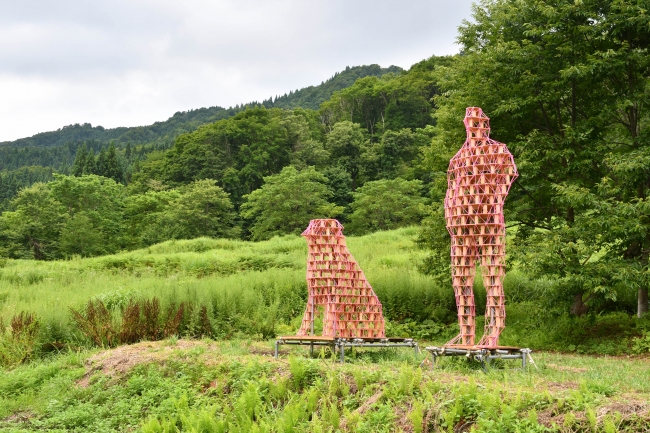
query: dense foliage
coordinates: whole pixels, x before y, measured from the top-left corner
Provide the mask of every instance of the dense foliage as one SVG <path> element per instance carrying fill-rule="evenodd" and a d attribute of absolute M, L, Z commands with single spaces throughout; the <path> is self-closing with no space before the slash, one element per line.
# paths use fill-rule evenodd
<path fill-rule="evenodd" d="M 51 168 L 36 166 L 31 166 L 27 167 L 22 167 L 18 169 L 5 171 L 0 171 L 0 212 L 4 211 L 8 207 L 9 203 L 18 193 L 22 188 L 30 186 L 37 182 L 47 182 L 53 180 L 53 171 Z"/>
<path fill-rule="evenodd" d="M 16 258 L 51 259 L 75 256 L 92 256 L 112 253 L 125 248 L 136 248 L 169 239 L 183 239 L 203 236 L 235 237 L 239 231 L 235 223 L 236 218 L 231 201 L 226 193 L 211 180 L 196 181 L 178 188 L 162 191 L 153 191 L 140 195 L 126 196 L 123 185 L 108 178 L 95 175 L 74 176 L 56 175 L 54 181 L 47 183 L 36 183 L 31 187 L 23 189 L 11 203 L 14 210 L 4 212 L 0 217 L 1 254 Z"/>
<path fill-rule="evenodd" d="M 574 314 L 583 314 L 591 308 L 603 310 L 625 292 L 639 290 L 639 313 L 647 309 L 648 267 L 650 217 L 647 200 L 649 166 L 647 133 L 650 67 L 650 18 L 644 1 L 559 1 L 490 1 L 475 7 L 474 22 L 464 24 L 459 31 L 464 55 L 454 58 L 453 64 L 436 69 L 437 84 L 444 92 L 436 98 L 436 134 L 429 156 L 429 167 L 438 174 L 438 187 L 433 190 L 437 198 L 444 194 L 444 173 L 449 158 L 465 139 L 461 121 L 466 106 L 481 106 L 491 117 L 494 138 L 507 143 L 513 153 L 521 175 L 514 186 L 506 206 L 512 230 L 512 258 L 522 265 L 531 277 L 551 278 L 556 284 L 555 299 L 549 299 L 549 304 L 564 310 L 570 301 Z M 428 223 L 435 227 L 424 239 L 425 244 L 439 251 L 431 258 L 440 257 L 448 246 L 438 211 Z M 435 273 L 441 266 L 434 266 L 429 269 Z"/>

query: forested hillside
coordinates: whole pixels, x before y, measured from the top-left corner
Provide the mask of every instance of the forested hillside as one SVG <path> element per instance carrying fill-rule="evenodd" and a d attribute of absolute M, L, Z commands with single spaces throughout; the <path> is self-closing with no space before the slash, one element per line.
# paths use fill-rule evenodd
<path fill-rule="evenodd" d="M 381 77 L 389 73 L 398 74 L 404 71 L 401 67 L 391 66 L 387 68 L 382 68 L 378 65 L 374 64 L 368 66 L 348 67 L 343 71 L 334 75 L 333 77 L 316 86 L 311 86 L 268 99 L 263 101 L 261 104 L 268 108 L 272 107 L 289 109 L 298 108 L 305 108 L 317 110 L 321 103 L 329 99 L 334 92 L 341 90 L 350 86 L 358 79 L 370 76 L 377 77 Z"/>
<path fill-rule="evenodd" d="M 34 180 L 46 180 L 41 177 L 25 176 L 26 167 L 33 167 L 30 171 L 38 171 L 44 168 L 63 174 L 68 174 L 75 170 L 72 166 L 78 151 L 85 145 L 84 154 L 91 151 L 95 154 L 99 154 L 103 148 L 107 152 L 111 144 L 116 147 L 123 176 L 118 180 L 128 182 L 135 163 L 145 158 L 149 153 L 167 149 L 172 145 L 177 136 L 196 130 L 200 126 L 230 117 L 248 108 L 256 107 L 303 108 L 317 109 L 321 103 L 330 98 L 334 92 L 350 86 L 359 78 L 370 76 L 380 77 L 392 73 L 399 73 L 403 70 L 395 65 L 384 69 L 377 65 L 369 65 L 347 68 L 319 85 L 293 91 L 283 95 L 269 98 L 261 103 L 254 101 L 226 109 L 218 106 L 176 113 L 168 119 L 148 126 L 111 128 L 107 129 L 86 123 L 65 126 L 59 130 L 41 133 L 34 136 L 0 144 L 0 193 L 0 210 L 7 207 L 8 199 L 13 198 L 18 189 L 32 184 Z"/>

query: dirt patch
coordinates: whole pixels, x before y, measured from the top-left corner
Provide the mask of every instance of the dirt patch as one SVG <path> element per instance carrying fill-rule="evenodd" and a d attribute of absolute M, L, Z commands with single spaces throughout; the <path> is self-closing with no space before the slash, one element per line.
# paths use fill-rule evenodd
<path fill-rule="evenodd" d="M 628 402 L 625 402 L 609 404 L 599 408 L 597 411 L 597 417 L 602 418 L 609 414 L 619 413 L 625 417 L 633 415 L 642 416 L 647 414 L 650 407 L 650 404 L 646 402 L 632 401 Z"/>
<path fill-rule="evenodd" d="M 596 410 L 596 419 L 599 426 L 607 416 L 617 413 L 621 415 L 623 420 L 635 417 L 642 417 L 648 414 L 650 407 L 650 403 L 637 401 L 629 401 L 631 402 L 609 404 L 601 407 Z M 554 424 L 561 426 L 564 424 L 566 413 L 557 413 L 557 408 L 547 408 L 537 414 L 538 423 L 550 428 Z M 573 412 L 576 422 L 586 422 L 586 416 L 583 410 L 578 412 Z"/>
<path fill-rule="evenodd" d="M 127 345 L 104 351 L 90 357 L 86 362 L 87 372 L 76 384 L 81 387 L 87 387 L 90 383 L 91 376 L 96 372 L 100 371 L 104 374 L 110 377 L 115 377 L 124 375 L 137 365 L 156 361 L 159 362 L 168 359 L 175 351 L 190 349 L 199 346 L 206 346 L 201 341 L 179 340 L 173 344 L 166 341 L 152 342 L 143 342 L 131 345 Z"/>
<path fill-rule="evenodd" d="M 397 405 L 394 407 L 394 411 L 396 418 L 396 424 L 398 428 L 397 432 L 398 431 L 405 433 L 410 433 L 414 432 L 413 425 L 408 417 L 409 413 L 411 412 L 412 408 L 411 404 L 405 404 L 403 405 Z"/>
<path fill-rule="evenodd" d="M 21 411 L 13 414 L 0 421 L 0 426 L 4 424 L 19 424 L 28 423 L 35 415 L 28 411 Z"/>
<path fill-rule="evenodd" d="M 249 349 L 249 353 L 254 355 L 258 355 L 271 357 L 275 357 L 275 354 L 274 349 L 267 349 L 256 347 L 250 347 Z"/>
<path fill-rule="evenodd" d="M 346 374 L 345 373 L 344 378 L 344 379 L 349 389 L 350 393 L 354 394 L 353 395 L 358 393 L 359 389 L 358 388 L 357 383 L 352 375 Z"/>
<path fill-rule="evenodd" d="M 565 415 L 563 414 L 556 414 L 554 408 L 550 408 L 542 411 L 538 412 L 537 417 L 538 423 L 546 427 L 551 428 L 554 424 L 560 426 L 564 425 Z"/>
<path fill-rule="evenodd" d="M 443 384 L 470 383 L 470 376 L 466 376 L 458 374 L 451 373 L 433 369 L 434 370 L 425 370 L 423 376 Z"/>
<path fill-rule="evenodd" d="M 578 389 L 579 387 L 578 383 L 574 382 L 547 382 L 540 385 L 546 387 L 550 391 L 554 392 L 572 390 Z"/>
<path fill-rule="evenodd" d="M 383 389 L 379 388 L 379 389 L 358 408 L 354 411 L 362 415 L 366 412 L 382 397 L 383 393 Z"/>

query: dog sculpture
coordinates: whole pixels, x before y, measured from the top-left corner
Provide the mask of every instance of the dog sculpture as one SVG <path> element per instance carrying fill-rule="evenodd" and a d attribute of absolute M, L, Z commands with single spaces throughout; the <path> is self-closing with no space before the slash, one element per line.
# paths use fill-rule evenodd
<path fill-rule="evenodd" d="M 314 320 L 318 307 L 322 307 L 324 311 L 322 335 L 326 337 L 343 338 L 384 338 L 385 334 L 381 303 L 366 279 L 363 272 L 347 248 L 342 226 L 336 219 L 316 219 L 310 221 L 309 226 L 302 234 L 308 241 L 307 279 L 308 287 L 308 301 L 298 335 L 313 335 Z"/>

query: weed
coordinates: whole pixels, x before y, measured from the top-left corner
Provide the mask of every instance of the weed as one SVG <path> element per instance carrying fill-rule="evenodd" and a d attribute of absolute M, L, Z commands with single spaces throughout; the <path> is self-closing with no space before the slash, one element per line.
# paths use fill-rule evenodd
<path fill-rule="evenodd" d="M 161 335 L 159 327 L 160 317 L 160 301 L 156 296 L 151 299 L 147 299 L 142 302 L 143 322 L 143 336 L 147 339 L 153 341 L 157 340 Z"/>
<path fill-rule="evenodd" d="M 414 403 L 412 408 L 408 416 L 409 421 L 413 424 L 413 431 L 416 433 L 422 433 L 424 428 L 423 426 L 424 418 L 424 406 L 421 402 L 416 400 Z"/>
<path fill-rule="evenodd" d="M 118 343 L 118 336 L 117 327 L 110 312 L 101 300 L 91 300 L 86 304 L 85 312 L 70 307 L 71 316 L 76 325 L 86 337 L 87 337 L 96 345 L 102 347 L 111 347 Z"/>
<path fill-rule="evenodd" d="M 131 344 L 139 341 L 143 335 L 143 329 L 141 319 L 141 312 L 140 303 L 131 299 L 122 312 L 121 330 L 118 336 L 120 344 Z"/>
<path fill-rule="evenodd" d="M 165 339 L 173 335 L 179 335 L 179 330 L 183 319 L 185 308 L 185 303 L 181 302 L 177 307 L 173 303 L 168 306 L 167 310 L 166 319 L 163 326 L 163 330 L 162 334 Z"/>
<path fill-rule="evenodd" d="M 36 345 L 40 324 L 33 313 L 22 312 L 12 317 L 8 329 L 0 318 L 0 367 L 12 367 L 22 363 L 30 359 L 36 349 Z"/>
<path fill-rule="evenodd" d="M 637 354 L 650 353 L 650 331 L 645 331 L 643 335 L 632 340 L 632 351 Z"/>

